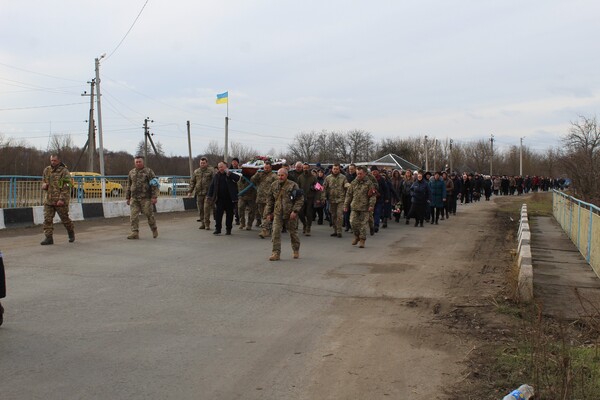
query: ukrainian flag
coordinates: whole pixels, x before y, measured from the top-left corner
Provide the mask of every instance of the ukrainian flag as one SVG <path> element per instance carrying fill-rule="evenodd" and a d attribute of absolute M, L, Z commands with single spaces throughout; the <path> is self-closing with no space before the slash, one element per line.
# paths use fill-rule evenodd
<path fill-rule="evenodd" d="M 225 93 L 217 94 L 216 103 L 217 104 L 227 104 L 228 102 L 228 92 L 223 92 Z"/>

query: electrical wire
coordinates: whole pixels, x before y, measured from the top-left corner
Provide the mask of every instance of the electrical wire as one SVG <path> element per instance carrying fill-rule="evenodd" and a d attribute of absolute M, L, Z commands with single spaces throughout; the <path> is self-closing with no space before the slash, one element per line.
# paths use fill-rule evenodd
<path fill-rule="evenodd" d="M 0 62 L 0 65 L 10 68 L 33 74 L 48 77 L 55 79 L 63 80 L 68 81 L 80 83 L 82 81 L 68 78 L 59 77 L 43 73 L 41 73 L 25 69 L 7 64 Z"/>
<path fill-rule="evenodd" d="M 141 15 L 147 4 L 149 0 L 146 0 L 140 11 L 130 27 L 124 36 L 115 48 L 105 59 L 106 60 L 112 56 L 119 48 L 133 28 Z"/>
<path fill-rule="evenodd" d="M 22 107 L 12 108 L 0 109 L 0 111 L 6 111 L 23 110 L 34 109 L 47 108 L 60 107 L 76 105 L 83 104 L 89 104 L 86 102 L 80 102 L 76 103 L 70 103 L 64 104 L 50 105 L 36 106 Z"/>

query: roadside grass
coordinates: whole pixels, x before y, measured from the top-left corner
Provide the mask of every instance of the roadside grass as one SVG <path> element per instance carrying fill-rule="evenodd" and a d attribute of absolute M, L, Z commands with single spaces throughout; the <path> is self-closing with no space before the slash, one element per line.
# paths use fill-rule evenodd
<path fill-rule="evenodd" d="M 531 384 L 535 389 L 537 399 L 571 399 L 598 400 L 600 391 L 600 352 L 598 340 L 598 332 L 587 329 L 583 331 L 572 324 L 568 325 L 549 318 L 543 318 L 538 311 L 531 322 L 524 319 L 515 322 L 522 327 L 512 343 L 499 346 L 495 349 L 494 365 L 490 367 L 494 380 L 493 384 L 495 388 L 517 387 L 523 383 Z M 522 311 L 531 315 L 532 310 L 523 308 Z"/>
<path fill-rule="evenodd" d="M 537 192 L 526 196 L 509 196 L 496 198 L 499 200 L 499 207 L 498 211 L 502 212 L 506 212 L 518 218 L 522 204 L 526 203 L 529 216 L 553 216 L 552 192 Z"/>

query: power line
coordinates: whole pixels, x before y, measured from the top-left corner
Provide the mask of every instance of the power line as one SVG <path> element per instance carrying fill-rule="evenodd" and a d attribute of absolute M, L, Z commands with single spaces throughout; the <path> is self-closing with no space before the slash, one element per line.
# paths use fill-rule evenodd
<path fill-rule="evenodd" d="M 87 104 L 87 102 L 80 102 L 76 103 L 72 103 L 62 104 L 52 105 L 34 106 L 24 107 L 12 108 L 0 109 L 0 111 L 6 111 L 23 110 L 34 109 L 47 108 L 60 107 L 76 105 L 83 104 Z"/>
<path fill-rule="evenodd" d="M 106 59 L 110 58 L 118 49 L 127 37 L 128 35 L 131 31 L 141 15 L 149 0 L 146 0 L 146 1 L 139 12 L 137 16 L 128 30 L 124 36 L 113 51 L 104 59 Z"/>
<path fill-rule="evenodd" d="M 76 82 L 80 83 L 82 81 L 68 78 L 59 77 L 43 73 L 41 73 L 25 69 L 0 62 L 0 65 L 10 68 L 33 74 L 48 77 L 55 79 L 63 80 L 67 81 Z"/>

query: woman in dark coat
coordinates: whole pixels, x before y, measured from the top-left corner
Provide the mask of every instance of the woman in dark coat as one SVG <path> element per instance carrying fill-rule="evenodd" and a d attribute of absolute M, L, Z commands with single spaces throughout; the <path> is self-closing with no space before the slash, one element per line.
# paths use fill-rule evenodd
<path fill-rule="evenodd" d="M 417 180 L 413 183 L 410 190 L 411 192 L 411 206 L 410 217 L 415 217 L 415 227 L 419 226 L 423 227 L 423 223 L 427 207 L 430 202 L 431 192 L 428 183 L 424 180 L 422 172 L 419 172 L 417 176 Z"/>
<path fill-rule="evenodd" d="M 431 192 L 431 224 L 438 224 L 439 219 L 440 215 L 442 215 L 446 198 L 446 185 L 441 176 L 439 172 L 435 172 L 434 177 L 430 179 L 429 184 Z"/>

